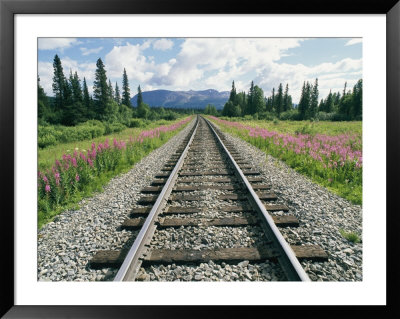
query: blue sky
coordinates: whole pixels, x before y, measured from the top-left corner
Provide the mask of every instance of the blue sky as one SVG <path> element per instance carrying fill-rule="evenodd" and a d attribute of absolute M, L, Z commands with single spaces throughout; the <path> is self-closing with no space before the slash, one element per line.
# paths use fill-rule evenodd
<path fill-rule="evenodd" d="M 138 85 L 145 91 L 158 89 L 179 90 L 194 90 L 215 89 L 219 91 L 230 91 L 232 80 L 234 80 L 238 91 L 248 91 L 252 80 L 264 90 L 265 96 L 270 96 L 273 87 L 277 88 L 281 82 L 284 86 L 289 83 L 289 92 L 297 104 L 304 80 L 314 82 L 318 77 L 320 98 L 325 98 L 329 91 L 342 91 L 346 80 L 350 89 L 362 77 L 362 39 L 342 38 L 38 38 L 38 73 L 45 92 L 52 97 L 53 60 L 56 53 L 61 58 L 65 76 L 77 71 L 81 81 L 85 77 L 91 93 L 95 72 L 97 59 L 101 58 L 104 62 L 108 77 L 115 87 L 116 81 L 121 89 L 123 68 L 126 68 L 132 96 L 136 94 Z"/>

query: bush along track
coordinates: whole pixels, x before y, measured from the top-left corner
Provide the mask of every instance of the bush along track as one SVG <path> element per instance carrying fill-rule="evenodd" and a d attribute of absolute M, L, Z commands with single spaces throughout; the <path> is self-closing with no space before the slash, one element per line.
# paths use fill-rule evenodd
<path fill-rule="evenodd" d="M 67 154 L 63 154 L 62 159 L 56 160 L 52 168 L 46 171 L 38 171 L 38 227 L 40 228 L 63 210 L 76 203 L 84 197 L 91 195 L 93 191 L 101 190 L 101 186 L 106 184 L 110 179 L 120 173 L 128 170 L 136 163 L 153 150 L 161 146 L 180 131 L 193 117 L 187 117 L 181 121 L 168 126 L 161 126 L 154 129 L 142 131 L 136 138 L 131 137 L 128 141 L 114 139 L 111 143 L 108 138 L 102 143 L 92 143 L 87 152 L 79 152 L 75 151 L 73 155 Z"/>
<path fill-rule="evenodd" d="M 297 171 L 310 177 L 313 181 L 318 183 L 350 201 L 356 204 L 362 204 L 362 147 L 361 136 L 356 134 L 344 134 L 336 136 L 332 136 L 320 134 L 312 135 L 300 133 L 296 135 L 284 134 L 262 128 L 246 126 L 241 123 L 223 120 L 210 116 L 209 118 L 219 125 L 225 131 L 239 137 L 248 142 L 272 156 L 280 159 L 284 161 L 291 167 Z"/>

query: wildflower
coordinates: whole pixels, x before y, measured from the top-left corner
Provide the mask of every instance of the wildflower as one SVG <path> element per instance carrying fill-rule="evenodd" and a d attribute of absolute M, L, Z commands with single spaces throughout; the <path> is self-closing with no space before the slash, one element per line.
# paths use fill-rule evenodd
<path fill-rule="evenodd" d="M 75 179 L 77 182 L 81 179 L 80 178 L 78 174 L 76 174 Z"/>
<path fill-rule="evenodd" d="M 45 189 L 45 190 L 48 194 L 51 190 L 50 185 L 48 184 L 46 184 Z"/>
<path fill-rule="evenodd" d="M 47 179 L 46 175 L 43 175 L 43 181 L 46 183 L 48 183 L 48 179 Z"/>
<path fill-rule="evenodd" d="M 90 166 L 93 167 L 93 163 L 91 159 L 89 158 L 87 159 Z"/>
<path fill-rule="evenodd" d="M 59 172 L 55 172 L 54 175 L 57 187 L 58 185 L 59 187 L 60 180 L 60 176 Z"/>
<path fill-rule="evenodd" d="M 72 165 L 75 167 L 77 167 L 77 162 L 75 157 L 73 157 L 72 160 Z"/>

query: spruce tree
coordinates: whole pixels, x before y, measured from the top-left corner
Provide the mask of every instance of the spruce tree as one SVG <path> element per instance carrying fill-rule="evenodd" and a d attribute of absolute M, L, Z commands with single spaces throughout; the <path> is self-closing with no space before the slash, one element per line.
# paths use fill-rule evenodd
<path fill-rule="evenodd" d="M 352 113 L 353 119 L 360 120 L 361 120 L 362 116 L 362 79 L 360 79 L 356 84 L 353 89 L 353 99 L 352 104 L 353 102 Z"/>
<path fill-rule="evenodd" d="M 107 105 L 110 99 L 109 92 L 109 88 L 107 84 L 107 80 L 105 67 L 100 57 L 95 64 L 97 68 L 95 73 L 95 77 L 93 89 L 93 97 L 95 104 L 96 116 L 99 118 L 104 118 L 106 111 Z"/>
<path fill-rule="evenodd" d="M 81 87 L 80 80 L 76 71 L 73 76 L 71 71 L 70 76 L 70 83 L 72 91 L 72 101 L 73 103 L 82 102 L 83 100 L 83 96 Z"/>
<path fill-rule="evenodd" d="M 119 105 L 121 104 L 121 98 L 119 88 L 117 83 L 116 81 L 115 88 L 115 99 L 114 97 L 115 102 Z"/>
<path fill-rule="evenodd" d="M 123 78 L 122 99 L 121 104 L 123 104 L 129 107 L 133 107 L 132 106 L 130 99 L 130 91 L 128 79 L 125 68 L 124 67 Z"/>
<path fill-rule="evenodd" d="M 303 120 L 307 118 L 308 111 L 309 107 L 310 99 L 310 91 L 311 91 L 309 82 L 304 82 L 303 85 L 300 99 L 298 108 L 299 110 L 300 118 Z"/>
<path fill-rule="evenodd" d="M 88 107 L 89 109 L 90 103 L 90 96 L 89 94 L 87 85 L 85 77 L 84 76 L 83 83 L 83 103 L 87 109 Z"/>
<path fill-rule="evenodd" d="M 283 109 L 283 90 L 282 83 L 279 84 L 278 92 L 276 96 L 275 109 L 278 116 L 279 116 Z"/>
<path fill-rule="evenodd" d="M 63 68 L 61 62 L 61 61 L 57 54 L 56 54 L 53 61 L 53 65 L 54 71 L 52 87 L 54 95 L 55 95 L 55 103 L 54 103 L 57 111 L 61 110 L 65 106 L 68 93 L 67 91 L 68 87 L 68 84 L 63 72 Z"/>
<path fill-rule="evenodd" d="M 246 114 L 254 114 L 254 109 L 253 105 L 254 97 L 254 84 L 252 80 L 251 85 L 248 95 L 247 100 L 247 107 Z"/>
<path fill-rule="evenodd" d="M 39 75 L 37 80 L 38 92 L 38 118 L 46 121 L 51 114 L 50 115 L 50 110 L 49 103 L 48 99 L 44 91 L 44 90 L 40 84 L 40 80 Z"/>
<path fill-rule="evenodd" d="M 230 94 L 229 101 L 230 101 L 234 104 L 236 104 L 236 91 L 234 83 L 234 80 L 232 83 L 232 88 Z"/>
<path fill-rule="evenodd" d="M 140 85 L 138 86 L 137 101 L 137 105 L 138 107 L 142 105 L 143 103 L 142 93 L 141 90 Z"/>
<path fill-rule="evenodd" d="M 256 85 L 253 90 L 253 110 L 252 114 L 259 113 L 264 111 L 264 107 L 265 103 L 263 90 L 259 87 Z"/>
<path fill-rule="evenodd" d="M 275 89 L 274 87 L 272 91 L 271 102 L 271 110 L 274 110 L 275 108 Z"/>
<path fill-rule="evenodd" d="M 318 79 L 316 78 L 314 86 L 312 86 L 312 91 L 310 97 L 310 101 L 308 113 L 308 118 L 314 118 L 317 112 L 318 108 L 318 99 L 319 95 L 318 86 Z"/>
<path fill-rule="evenodd" d="M 283 98 L 283 110 L 284 112 L 289 110 L 288 99 L 288 84 L 286 84 L 285 90 Z"/>
<path fill-rule="evenodd" d="M 328 112 L 326 113 L 331 113 L 333 109 L 333 105 L 334 101 L 333 94 L 332 96 L 331 89 L 326 99 L 325 98 L 324 106 L 323 104 L 324 108 L 323 111 Z"/>
<path fill-rule="evenodd" d="M 109 89 L 109 93 L 110 99 L 114 100 L 114 92 L 112 84 L 110 78 L 109 80 L 108 87 Z"/>
<path fill-rule="evenodd" d="M 91 119 L 95 118 L 95 115 L 93 110 L 92 109 L 92 99 L 90 95 L 89 96 L 88 88 L 85 77 L 84 76 L 83 83 L 83 105 L 85 109 L 85 115 L 87 119 Z"/>

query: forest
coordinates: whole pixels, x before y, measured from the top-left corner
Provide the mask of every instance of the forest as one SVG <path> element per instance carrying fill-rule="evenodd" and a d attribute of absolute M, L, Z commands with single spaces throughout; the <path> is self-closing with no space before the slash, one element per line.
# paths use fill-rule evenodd
<path fill-rule="evenodd" d="M 263 90 L 252 81 L 248 93 L 244 92 L 236 92 L 235 84 L 233 80 L 229 99 L 223 108 L 222 112 L 218 112 L 216 108 L 212 105 L 207 105 L 204 112 L 215 116 L 220 115 L 230 117 L 241 117 L 250 116 L 254 119 L 274 120 L 274 119 L 299 121 L 304 120 L 347 121 L 358 121 L 362 120 L 362 79 L 358 80 L 352 90 L 347 88 L 347 81 L 342 92 L 331 92 L 323 99 L 319 101 L 318 78 L 314 83 L 304 82 L 299 103 L 295 105 L 289 92 L 289 87 L 287 83 L 284 90 L 281 82 L 276 90 L 273 88 L 270 96 L 265 97 Z"/>

